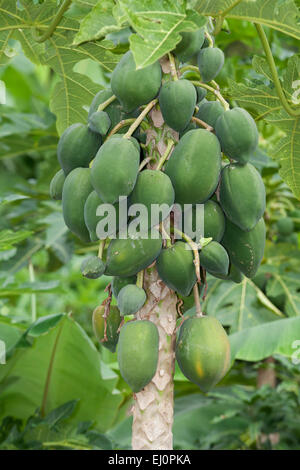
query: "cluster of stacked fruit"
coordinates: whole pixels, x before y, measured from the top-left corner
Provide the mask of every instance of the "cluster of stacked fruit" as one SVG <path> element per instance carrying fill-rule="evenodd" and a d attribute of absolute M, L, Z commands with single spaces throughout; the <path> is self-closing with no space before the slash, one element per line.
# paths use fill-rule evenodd
<path fill-rule="evenodd" d="M 258 132 L 254 121 L 247 111 L 238 107 L 231 109 L 219 92 L 212 95 L 222 99 L 207 101 L 207 82 L 213 83 L 225 63 L 223 52 L 206 39 L 204 29 L 195 32 L 183 33 L 182 39 L 170 57 L 171 73 L 163 76 L 159 61 L 143 69 L 137 69 L 131 51 L 126 53 L 113 71 L 111 78 L 111 89 L 99 91 L 90 107 L 87 124 L 74 124 L 63 133 L 58 144 L 58 158 L 62 169 L 52 179 L 50 191 L 53 199 L 62 199 L 64 221 L 69 229 L 85 243 L 98 241 L 97 226 L 104 216 L 98 209 L 104 204 L 112 204 L 118 215 L 120 196 L 128 198 L 129 206 L 138 202 L 150 210 L 153 204 L 166 204 L 172 210 L 172 204 L 193 205 L 183 216 L 193 226 L 199 205 L 204 203 L 204 231 L 201 235 L 206 241 L 202 247 L 196 238 L 201 268 L 217 278 L 241 282 L 243 274 L 248 277 L 254 277 L 263 257 L 265 238 L 265 225 L 262 217 L 265 209 L 265 188 L 259 173 L 249 161 L 257 148 Z M 190 236 L 184 232 L 180 241 L 163 243 L 160 226 L 156 226 L 156 236 L 117 237 L 110 240 L 106 251 L 101 249 L 98 256 L 88 258 L 82 265 L 82 274 L 94 279 L 105 273 L 113 278 L 111 286 L 119 307 L 98 307 L 93 315 L 94 330 L 103 345 L 114 351 L 118 343 L 118 357 L 121 374 L 136 393 L 151 380 L 156 371 L 158 354 L 158 332 L 156 326 L 148 320 L 130 321 L 121 327 L 124 315 L 132 315 L 141 309 L 147 300 L 140 273 L 155 261 L 158 273 L 166 285 L 182 296 L 188 296 L 197 282 L 193 250 L 186 249 Z M 176 350 L 176 356 L 183 373 L 205 391 L 222 379 L 229 365 L 229 343 L 225 330 L 214 317 L 196 316 L 185 321 L 180 329 Z M 166 127 L 178 133 L 178 139 L 174 139 L 174 150 L 157 163 L 144 165 L 146 147 L 141 126 L 154 106 L 159 107 Z M 175 64 L 184 63 L 197 54 L 200 81 L 196 85 L 177 70 Z M 125 228 L 119 226 L 117 218 L 116 232 Z"/>

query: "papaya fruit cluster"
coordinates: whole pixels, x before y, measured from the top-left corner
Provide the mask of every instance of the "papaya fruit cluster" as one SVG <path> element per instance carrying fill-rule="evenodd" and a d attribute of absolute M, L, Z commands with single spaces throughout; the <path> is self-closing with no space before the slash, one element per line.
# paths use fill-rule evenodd
<path fill-rule="evenodd" d="M 218 278 L 241 283 L 243 275 L 250 278 L 255 275 L 263 257 L 265 241 L 265 226 L 263 218 L 265 207 L 265 189 L 260 174 L 249 161 L 258 146 L 258 133 L 255 122 L 247 111 L 238 107 L 230 109 L 225 100 L 208 100 L 206 85 L 217 77 L 224 64 L 224 53 L 206 41 L 204 28 L 194 32 L 183 33 L 181 41 L 173 52 L 175 64 L 185 63 L 196 54 L 200 79 L 197 86 L 182 75 L 163 75 L 159 61 L 142 69 L 137 69 L 132 52 L 125 53 L 111 75 L 111 88 L 100 91 L 93 100 L 89 110 L 87 124 L 78 123 L 71 126 L 60 137 L 58 148 L 58 159 L 62 169 L 54 176 L 50 186 L 51 198 L 62 201 L 64 220 L 69 229 L 84 243 L 98 242 L 97 228 L 104 218 L 106 204 L 113 205 L 116 215 L 116 225 L 112 231 L 107 233 L 108 244 L 100 256 L 91 256 L 83 261 L 81 271 L 86 278 L 95 279 L 105 274 L 112 277 L 111 288 L 118 306 L 112 306 L 109 313 L 104 306 L 98 307 L 93 314 L 94 331 L 99 341 L 114 352 L 118 343 L 118 360 L 122 376 L 135 392 L 140 391 L 153 377 L 157 369 L 159 336 L 156 326 L 148 320 L 124 322 L 124 316 L 136 314 L 147 301 L 140 274 L 155 261 L 159 276 L 168 287 L 184 297 L 189 296 L 197 281 L 195 265 L 195 251 L 186 248 L 196 242 L 202 271 Z M 188 379 L 199 385 L 206 392 L 221 379 L 228 369 L 230 352 L 228 339 L 225 331 L 216 318 L 198 316 L 184 321 L 177 340 L 176 355 L 179 366 Z M 204 205 L 204 233 L 181 233 L 178 241 L 163 242 L 161 224 L 155 226 L 156 236 L 130 235 L 126 238 L 118 236 L 129 223 L 128 215 L 120 221 L 120 197 L 126 197 L 129 205 L 138 203 L 150 210 L 154 203 L 168 207 L 161 217 L 160 222 L 169 217 L 174 202 L 184 209 L 186 204 L 191 205 L 183 214 L 184 221 L 193 229 L 200 205 Z M 152 125 L 146 115 L 139 119 L 142 108 L 153 101 L 153 106 L 159 107 L 169 136 L 174 139 L 174 150 L 164 161 L 146 165 L 145 143 L 141 125 L 142 121 Z M 146 220 L 148 229 L 152 228 L 153 221 L 148 210 Z M 137 126 L 129 127 L 136 118 Z"/>

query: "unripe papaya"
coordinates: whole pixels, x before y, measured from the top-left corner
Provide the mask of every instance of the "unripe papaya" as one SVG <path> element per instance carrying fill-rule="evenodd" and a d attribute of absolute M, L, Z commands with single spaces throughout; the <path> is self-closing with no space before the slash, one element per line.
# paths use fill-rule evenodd
<path fill-rule="evenodd" d="M 87 243 L 91 241 L 88 230 L 85 224 L 84 217 L 84 206 L 87 198 L 93 189 L 90 178 L 90 168 L 76 168 L 69 173 L 65 181 L 63 189 L 62 198 L 63 217 L 67 227 L 83 241 Z"/>
<path fill-rule="evenodd" d="M 227 252 L 223 246 L 217 242 L 213 241 L 206 245 L 201 249 L 200 258 L 200 265 L 206 269 L 211 275 L 220 274 L 226 276 L 228 275 L 229 267 L 229 258 Z"/>
<path fill-rule="evenodd" d="M 201 104 L 200 104 L 198 112 L 196 113 L 196 117 L 197 117 L 214 128 L 217 120 L 219 117 L 225 113 L 225 109 L 224 108 L 219 101 L 207 101 Z"/>
<path fill-rule="evenodd" d="M 118 307 L 122 315 L 132 315 L 139 311 L 145 303 L 146 299 L 146 294 L 144 290 L 136 285 L 129 284 L 124 287 L 120 291 L 117 299 L 118 303 Z"/>
<path fill-rule="evenodd" d="M 101 144 L 101 136 L 93 132 L 85 125 L 81 123 L 77 123 L 72 125 L 66 129 L 60 138 L 58 143 L 57 152 L 58 160 L 66 176 L 74 169 L 80 167 L 88 167 L 90 162 L 95 156 Z"/>
<path fill-rule="evenodd" d="M 183 374 L 191 381 L 197 385 L 203 392 L 207 392 L 219 382 L 228 371 L 230 364 L 230 345 L 228 337 L 220 322 L 216 318 L 204 316 L 202 317 L 195 317 L 185 320 L 180 329 L 179 335 L 176 346 L 176 358 L 179 366 Z"/>
<path fill-rule="evenodd" d="M 117 277 L 113 277 L 111 284 L 112 293 L 117 300 L 118 296 L 118 295 L 122 288 L 130 284 L 136 284 L 136 280 L 137 280 L 136 276 L 127 277 L 123 278 L 119 277 L 115 276 Z"/>
<path fill-rule="evenodd" d="M 106 107 L 105 106 L 105 111 L 108 115 L 110 119 L 111 123 L 110 127 L 108 130 L 108 132 L 117 124 L 123 119 L 123 115 L 124 113 L 120 104 L 116 98 L 115 100 Z M 109 89 L 104 89 L 97 93 L 94 98 L 90 106 L 88 116 L 88 120 L 90 120 L 93 113 L 97 112 L 99 106 L 113 96 L 113 92 Z"/>
<path fill-rule="evenodd" d="M 197 129 L 198 128 L 195 122 L 190 122 L 186 128 L 182 131 L 179 134 L 179 138 L 181 139 L 183 135 L 187 133 L 188 131 Z"/>
<path fill-rule="evenodd" d="M 169 81 L 162 85 L 159 95 L 159 101 L 160 107 L 165 123 L 174 130 L 180 132 L 186 128 L 190 121 L 195 109 L 197 98 L 196 90 L 193 84 L 189 81 L 184 79 L 179 79 L 181 80 Z"/>
<path fill-rule="evenodd" d="M 201 87 L 196 86 L 197 98 L 197 103 L 198 105 L 203 102 L 206 102 L 204 101 L 205 99 L 207 94 L 207 90 Z"/>
<path fill-rule="evenodd" d="M 159 91 L 161 83 L 161 68 L 158 61 L 153 64 L 144 68 L 137 70 L 134 58 L 132 52 L 128 51 L 122 58 L 113 71 L 111 78 L 111 87 L 113 92 L 117 97 L 126 112 L 131 112 L 141 105 L 146 104 L 156 97 Z"/>
<path fill-rule="evenodd" d="M 283 217 L 277 221 L 276 226 L 277 224 L 277 229 L 280 235 L 285 236 L 287 236 L 291 234 L 294 230 L 294 224 L 293 220 L 289 217 Z"/>
<path fill-rule="evenodd" d="M 242 273 L 238 270 L 234 264 L 230 263 L 229 270 L 227 275 L 225 275 L 218 273 L 213 273 L 213 276 L 217 278 L 225 280 L 232 281 L 238 284 L 242 282 L 243 278 L 243 277 Z"/>
<path fill-rule="evenodd" d="M 224 60 L 225 60 L 223 51 L 221 49 L 213 47 L 208 47 L 201 49 L 198 55 L 198 67 L 200 72 L 201 78 L 203 82 L 208 82 L 212 80 L 217 77 L 222 68 L 224 64 Z"/>
<path fill-rule="evenodd" d="M 100 277 L 104 274 L 105 270 L 105 265 L 104 263 L 99 257 L 95 256 L 91 256 L 83 260 L 83 261 L 81 265 L 81 271 L 84 277 L 88 278 L 89 279 L 96 279 Z"/>
<path fill-rule="evenodd" d="M 150 265 L 158 256 L 161 250 L 162 244 L 162 240 L 159 234 L 157 232 L 158 238 L 144 238 L 140 237 L 121 239 L 113 239 L 108 246 L 106 264 L 107 264 L 106 273 L 108 275 L 123 277 L 133 276 Z"/>
<path fill-rule="evenodd" d="M 200 129 L 188 131 L 179 141 L 166 165 L 165 172 L 171 179 L 175 192 L 175 202 L 182 204 L 195 204 L 205 202 L 213 193 L 217 186 L 220 174 L 221 166 L 221 158 L 220 145 L 215 135 L 206 130 Z"/>
<path fill-rule="evenodd" d="M 204 42 L 205 37 L 204 32 L 204 28 L 200 28 L 199 30 L 191 32 L 181 32 L 182 39 L 177 45 L 174 51 L 174 53 L 178 58 L 181 62 L 187 62 L 191 57 L 199 52 Z"/>
<path fill-rule="evenodd" d="M 266 193 L 263 181 L 259 173 L 253 165 L 249 163 L 243 165 L 238 163 L 234 163 L 226 166 L 221 173 L 220 196 L 220 201 L 222 208 L 228 219 L 244 231 L 249 231 L 255 226 L 264 213 L 266 205 Z"/>
<path fill-rule="evenodd" d="M 97 226 L 100 221 L 106 217 L 106 215 L 97 215 L 97 211 L 98 207 L 104 204 L 100 197 L 98 195 L 95 190 L 90 193 L 85 203 L 84 210 L 84 217 L 85 223 L 89 231 L 90 235 L 91 241 L 94 242 L 98 241 L 99 239 L 97 235 Z M 111 232 L 107 226 L 106 233 L 107 237 L 119 231 L 119 203 L 114 204 L 116 219 L 116 223 L 115 230 L 112 226 Z"/>
<path fill-rule="evenodd" d="M 119 200 L 119 196 L 128 196 L 132 191 L 136 182 L 139 167 L 140 157 L 138 150 L 131 140 L 119 136 L 112 139 L 107 140 L 100 148 L 98 152 L 91 168 L 91 179 L 93 186 L 97 193 L 103 201 L 112 204 Z"/>
<path fill-rule="evenodd" d="M 139 173 L 136 184 L 130 197 L 131 204 L 143 204 L 146 208 L 148 212 L 148 226 L 150 227 L 159 223 L 168 216 L 174 203 L 175 193 L 170 179 L 166 174 L 161 171 L 151 170 L 147 169 Z M 160 205 L 164 204 L 169 207 L 169 209 L 165 208 L 157 221 L 155 219 L 154 208 L 151 206 L 155 204 Z"/>
<path fill-rule="evenodd" d="M 225 229 L 225 217 L 218 203 L 212 200 L 209 200 L 204 203 L 204 213 L 202 213 L 203 207 L 200 205 L 192 206 L 192 208 L 184 212 L 184 224 L 183 229 L 186 234 L 192 238 L 195 242 L 199 242 L 201 237 L 210 238 L 218 242 L 222 239 Z M 200 225 L 203 220 L 201 220 L 202 215 L 204 215 L 204 227 Z M 198 227 L 196 226 L 198 221 Z"/>
<path fill-rule="evenodd" d="M 157 270 L 160 277 L 168 287 L 184 296 L 188 296 L 196 281 L 195 266 L 193 260 L 193 251 L 189 249 L 185 249 L 188 247 L 186 243 L 179 241 L 170 247 L 162 250 L 156 262 Z"/>
<path fill-rule="evenodd" d="M 50 183 L 50 197 L 54 200 L 61 200 L 62 198 L 62 192 L 65 179 L 65 175 L 63 170 L 61 169 L 55 174 Z"/>
<path fill-rule="evenodd" d="M 158 362 L 159 340 L 159 334 L 156 325 L 152 322 L 145 320 L 140 320 L 126 323 L 121 329 L 117 354 L 120 372 L 125 381 L 135 393 L 141 391 L 152 379 L 156 372 Z"/>
<path fill-rule="evenodd" d="M 89 119 L 89 127 L 92 131 L 100 134 L 104 137 L 106 135 L 111 126 L 111 121 L 107 112 L 103 111 L 98 111 L 94 113 L 93 113 Z"/>
<path fill-rule="evenodd" d="M 215 126 L 216 134 L 221 144 L 222 150 L 226 156 L 235 160 L 241 163 L 247 163 L 256 150 L 258 145 L 258 132 L 255 121 L 247 111 L 238 107 L 227 111 L 217 119 Z"/>
<path fill-rule="evenodd" d="M 265 224 L 263 219 L 260 220 L 253 229 L 247 232 L 243 231 L 227 219 L 225 231 L 222 243 L 226 249 L 232 262 L 246 277 L 250 278 L 254 277 L 257 271 L 263 257 L 265 244 L 266 232 Z"/>
<path fill-rule="evenodd" d="M 116 349 L 119 337 L 119 333 L 118 331 L 122 318 L 119 309 L 115 306 L 110 306 L 109 316 L 106 319 L 106 332 L 107 340 L 106 342 L 104 337 L 105 333 L 105 319 L 103 316 L 105 312 L 105 306 L 98 306 L 94 311 L 92 320 L 94 333 L 98 341 L 105 347 L 114 353 Z"/>

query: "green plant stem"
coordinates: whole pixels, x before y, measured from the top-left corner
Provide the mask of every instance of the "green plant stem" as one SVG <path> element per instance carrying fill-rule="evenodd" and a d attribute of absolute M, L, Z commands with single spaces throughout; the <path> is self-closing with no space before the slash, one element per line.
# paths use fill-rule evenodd
<path fill-rule="evenodd" d="M 196 314 L 197 317 L 202 317 L 203 315 L 201 307 L 200 298 L 198 287 L 197 283 L 195 283 L 193 289 L 193 293 L 195 302 Z"/>
<path fill-rule="evenodd" d="M 295 117 L 300 116 L 300 109 L 295 110 L 290 106 L 286 97 L 283 91 L 278 75 L 275 62 L 272 53 L 267 37 L 264 30 L 262 26 L 256 23 L 255 22 L 255 26 L 263 47 L 266 57 L 269 66 L 271 71 L 272 76 L 276 91 L 283 107 L 290 116 Z"/>
<path fill-rule="evenodd" d="M 174 226 L 174 231 L 178 234 L 188 243 L 192 250 L 194 254 L 194 260 L 195 270 L 198 284 L 199 283 L 201 283 L 200 268 L 200 259 L 199 255 L 198 246 L 189 236 L 175 227 Z"/>
<path fill-rule="evenodd" d="M 106 239 L 102 240 L 101 240 L 99 244 L 98 255 L 99 258 L 102 259 L 104 249 L 106 241 Z"/>
<path fill-rule="evenodd" d="M 42 43 L 44 42 L 52 36 L 56 28 L 60 22 L 64 14 L 71 4 L 73 0 L 65 0 L 62 4 L 57 13 L 53 21 L 43 35 L 40 36 L 36 34 L 33 34 L 33 37 L 36 42 Z"/>
<path fill-rule="evenodd" d="M 178 80 L 178 76 L 177 73 L 175 60 L 174 56 L 170 53 L 168 53 L 169 60 L 170 64 L 171 74 L 173 81 Z"/>
<path fill-rule="evenodd" d="M 182 73 L 182 74 L 188 71 L 192 71 L 198 73 L 200 76 L 200 74 L 199 70 L 197 66 L 190 65 L 186 65 L 188 66 L 185 66 L 179 69 L 180 73 Z"/>
<path fill-rule="evenodd" d="M 131 136 L 141 123 L 145 117 L 155 105 L 158 101 L 158 99 L 157 98 L 148 103 L 148 104 L 140 114 L 134 121 L 126 133 L 127 134 L 124 134 L 123 138 L 127 138 L 131 137 Z"/>
<path fill-rule="evenodd" d="M 209 43 L 209 47 L 214 47 L 214 43 L 211 35 L 206 31 L 205 34 L 206 38 L 207 38 Z"/>
<path fill-rule="evenodd" d="M 36 294 L 32 294 L 31 297 L 31 309 L 32 323 L 36 321 L 37 316 L 36 299 Z M 33 283 L 35 281 L 34 268 L 32 263 L 30 259 L 29 264 L 29 274 L 30 282 L 32 282 Z"/>
<path fill-rule="evenodd" d="M 102 111 L 117 98 L 115 97 L 117 96 L 113 95 L 112 96 L 98 106 L 97 111 Z"/>
<path fill-rule="evenodd" d="M 162 221 L 159 226 L 159 230 L 163 237 L 166 242 L 166 245 L 168 248 L 172 246 L 171 240 L 169 235 L 164 227 L 164 225 Z"/>
<path fill-rule="evenodd" d="M 169 139 L 167 145 L 167 147 L 164 153 L 160 159 L 157 165 L 156 170 L 161 170 L 171 151 L 174 145 L 174 144 L 173 140 Z"/>
<path fill-rule="evenodd" d="M 138 271 L 136 285 L 141 288 L 143 288 L 144 276 L 144 270 L 143 270 L 139 272 Z"/>
<path fill-rule="evenodd" d="M 129 125 L 130 125 L 135 122 L 135 118 L 128 118 L 130 119 L 122 120 L 111 130 L 106 139 L 106 140 L 110 138 L 113 135 L 117 133 L 120 129 Z"/>
<path fill-rule="evenodd" d="M 217 90 L 214 88 L 210 86 L 199 81 L 193 81 L 192 79 L 191 83 L 192 83 L 196 86 L 207 89 L 208 91 L 212 92 L 221 103 L 226 111 L 230 108 L 229 103 L 224 99 L 219 90 Z"/>
<path fill-rule="evenodd" d="M 216 21 L 216 25 L 214 31 L 214 35 L 216 36 L 221 31 L 224 20 L 226 16 L 229 12 L 239 4 L 242 0 L 236 0 L 235 2 L 222 12 L 220 16 L 217 17 Z"/>
<path fill-rule="evenodd" d="M 191 119 L 191 121 L 192 121 L 199 125 L 203 127 L 207 130 L 211 132 L 213 132 L 213 127 L 196 117 L 194 115 Z"/>

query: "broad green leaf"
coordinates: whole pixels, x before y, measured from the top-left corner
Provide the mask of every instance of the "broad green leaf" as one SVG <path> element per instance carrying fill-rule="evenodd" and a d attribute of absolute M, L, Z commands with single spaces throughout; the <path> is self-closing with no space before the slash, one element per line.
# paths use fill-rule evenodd
<path fill-rule="evenodd" d="M 33 232 L 28 231 L 24 231 L 14 232 L 10 230 L 4 230 L 0 231 L 0 251 L 10 250 L 15 245 L 28 238 L 32 235 Z"/>
<path fill-rule="evenodd" d="M 267 282 L 266 292 L 268 296 L 275 298 L 283 295 L 285 298 L 285 311 L 287 315 L 291 317 L 300 315 L 300 281 L 298 273 L 289 273 L 273 272 L 271 279 Z"/>
<path fill-rule="evenodd" d="M 49 293 L 60 292 L 61 290 L 59 281 L 52 281 L 44 282 L 30 282 L 19 284 L 10 284 L 6 287 L 0 288 L 0 297 L 19 296 L 19 295 L 37 293 Z"/>
<path fill-rule="evenodd" d="M 210 16 L 220 16 L 229 9 L 234 6 L 225 17 L 259 23 L 275 29 L 298 39 L 300 38 L 300 29 L 298 19 L 299 15 L 299 11 L 295 4 L 294 0 L 243 0 L 239 2 L 236 0 L 197 0 L 195 8 L 199 13 Z"/>
<path fill-rule="evenodd" d="M 41 317 L 29 327 L 26 333 L 32 336 L 36 337 L 46 333 L 52 328 L 53 328 L 59 323 L 63 316 L 63 314 L 53 314 L 55 315 L 50 315 Z"/>

